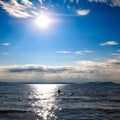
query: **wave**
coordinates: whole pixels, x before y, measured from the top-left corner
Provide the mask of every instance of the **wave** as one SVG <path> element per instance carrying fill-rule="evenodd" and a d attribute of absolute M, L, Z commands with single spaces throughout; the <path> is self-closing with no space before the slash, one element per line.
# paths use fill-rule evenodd
<path fill-rule="evenodd" d="M 33 111 L 23 110 L 0 110 L 0 113 L 35 113 Z"/>
<path fill-rule="evenodd" d="M 67 108 L 64 108 L 60 110 L 63 112 L 68 111 L 72 111 L 70 110 L 74 111 L 78 110 L 76 111 L 87 111 L 85 112 L 90 111 L 98 111 L 108 113 L 119 113 L 120 111 L 120 109 L 116 109 L 102 108 L 75 108 L 71 109 Z"/>
<path fill-rule="evenodd" d="M 0 120 L 6 118 L 8 120 L 14 120 L 12 119 L 17 120 L 38 120 L 36 119 L 40 120 L 43 120 L 42 116 L 40 116 L 36 113 L 34 111 L 22 110 L 13 110 L 7 109 L 9 110 L 0 110 Z"/>

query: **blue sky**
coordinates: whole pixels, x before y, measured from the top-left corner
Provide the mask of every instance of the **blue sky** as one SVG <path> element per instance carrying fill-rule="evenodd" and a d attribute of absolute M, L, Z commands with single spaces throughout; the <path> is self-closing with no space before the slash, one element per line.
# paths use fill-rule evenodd
<path fill-rule="evenodd" d="M 5 0 L 0 0 L 0 80 L 3 81 L 40 81 L 44 82 L 48 81 L 65 82 L 76 82 L 99 81 L 108 81 L 119 82 L 120 78 L 120 38 L 120 2 L 116 0 L 56 0 Z M 46 25 L 45 21 L 48 21 L 49 23 L 46 28 L 41 27 L 41 25 Z M 42 21 L 40 16 L 44 16 L 48 18 Z"/>

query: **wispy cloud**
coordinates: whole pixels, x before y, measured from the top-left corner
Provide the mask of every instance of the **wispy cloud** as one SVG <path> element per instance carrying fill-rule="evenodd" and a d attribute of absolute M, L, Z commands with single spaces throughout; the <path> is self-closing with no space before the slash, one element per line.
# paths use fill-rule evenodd
<path fill-rule="evenodd" d="M 120 0 L 111 0 L 111 5 L 114 6 L 119 6 L 120 8 Z"/>
<path fill-rule="evenodd" d="M 4 10 L 10 15 L 14 17 L 20 18 L 24 18 L 33 17 L 33 16 L 45 11 L 45 13 L 47 9 L 46 4 L 47 3 L 49 7 L 49 3 L 51 5 L 51 4 L 55 7 L 57 7 L 55 3 L 54 2 L 48 3 L 50 2 L 46 1 L 46 3 L 42 0 L 38 0 L 39 4 L 40 2 L 39 7 L 32 3 L 32 1 L 28 0 L 11 0 L 7 2 L 7 1 L 0 0 L 0 5 L 2 8 Z M 76 10 L 77 14 L 81 16 L 82 16 L 86 15 L 90 13 L 90 10 L 88 9 L 78 9 L 80 10 Z M 73 15 L 74 14 L 69 15 L 71 14 L 56 13 L 53 14 L 56 15 L 65 15 L 74 16 L 76 13 Z M 75 2 L 73 1 L 69 1 L 69 3 Z M 76 4 L 80 3 L 76 1 Z M 56 3 L 60 4 L 59 2 Z M 62 2 L 65 3 L 65 1 Z M 73 8 L 69 9 L 72 10 L 72 9 Z"/>
<path fill-rule="evenodd" d="M 85 50 L 87 51 L 83 51 L 86 53 L 91 53 L 95 51 Z"/>
<path fill-rule="evenodd" d="M 0 53 L 0 55 L 8 55 L 8 53 Z"/>
<path fill-rule="evenodd" d="M 101 43 L 100 46 L 112 45 L 116 45 L 120 44 L 116 41 L 107 41 L 109 42 Z"/>
<path fill-rule="evenodd" d="M 7 42 L 6 43 L 2 43 L 3 46 L 10 46 L 11 44 Z"/>
<path fill-rule="evenodd" d="M 84 51 L 78 51 L 74 52 L 68 51 L 58 51 L 55 53 L 62 54 L 71 54 L 72 53 L 78 55 L 84 55 L 86 53 L 90 53 L 95 52 L 90 50 L 86 50 Z"/>
<path fill-rule="evenodd" d="M 75 54 L 78 55 L 84 55 L 86 53 L 91 53 L 95 52 L 90 50 L 86 50 L 84 51 L 76 51 Z"/>
<path fill-rule="evenodd" d="M 120 49 L 118 50 L 116 51 L 120 53 Z"/>
<path fill-rule="evenodd" d="M 89 0 L 89 2 L 100 2 L 105 3 L 113 7 L 117 7 L 116 6 L 120 7 L 120 0 Z"/>
<path fill-rule="evenodd" d="M 42 6 L 43 2 L 42 0 L 38 0 Z"/>
<path fill-rule="evenodd" d="M 8 13 L 9 13 L 9 15 L 20 18 L 24 18 L 31 17 L 31 16 L 27 10 L 28 8 L 32 6 L 32 3 L 28 0 L 24 0 L 20 1 L 23 3 L 21 4 L 16 1 L 18 0 L 12 0 L 9 2 L 4 2 L 1 0 L 0 1 L 0 5 L 2 8 L 3 9 Z"/>
<path fill-rule="evenodd" d="M 55 53 L 62 54 L 70 54 L 72 52 L 68 51 L 58 51 Z"/>
<path fill-rule="evenodd" d="M 81 16 L 84 16 L 89 14 L 90 13 L 90 9 L 85 9 L 87 10 L 77 10 L 77 14 Z"/>
<path fill-rule="evenodd" d="M 76 51 L 75 54 L 78 55 L 83 55 L 83 52 L 81 51 Z"/>
<path fill-rule="evenodd" d="M 109 0 L 87 0 L 90 2 L 103 2 L 104 3 L 108 1 Z"/>
<path fill-rule="evenodd" d="M 29 7 L 33 6 L 32 2 L 31 2 L 28 0 L 23 0 L 21 1 L 25 6 Z"/>
<path fill-rule="evenodd" d="M 120 53 L 113 53 L 110 55 L 116 56 L 120 56 Z"/>
<path fill-rule="evenodd" d="M 33 1 L 29 0 L 12 0 L 6 1 L 8 0 L 3 1 L 5 0 L 0 0 L 0 7 L 10 15 L 14 17 L 21 18 L 26 18 L 35 16 L 33 14 L 33 13 L 37 13 L 39 14 L 41 12 L 46 12 L 46 10 L 48 10 L 47 6 L 45 5 L 57 7 L 59 6 L 57 5 L 61 6 L 61 2 L 57 1 L 59 2 L 49 2 L 49 0 L 44 1 L 42 0 L 38 0 L 36 1 L 40 3 L 39 6 L 35 4 L 34 3 Z M 77 6 L 79 5 L 80 6 L 83 1 L 77 0 L 68 0 L 70 1 L 63 0 L 62 3 L 67 5 L 65 6 L 63 6 L 68 8 L 68 10 L 72 11 L 71 14 L 72 15 L 68 14 L 65 14 L 67 15 L 73 16 L 77 14 L 77 15 L 84 16 L 89 14 L 90 13 L 90 9 L 81 9 L 81 7 L 77 8 L 75 8 L 75 4 Z M 118 0 L 87 0 L 92 3 L 93 2 L 100 2 L 108 4 L 113 7 L 117 7 L 116 6 L 120 7 L 120 1 Z M 65 15 L 64 13 L 55 12 L 55 15 Z M 72 14 L 73 12 L 74 11 L 75 11 L 74 14 Z M 74 7 L 74 10 L 73 9 Z"/>
<path fill-rule="evenodd" d="M 82 65 L 90 67 L 90 66 L 95 67 L 101 67 L 101 68 L 113 66 L 116 67 L 114 66 L 119 65 L 120 68 L 120 61 L 117 59 L 109 59 L 111 60 L 101 61 L 102 62 L 96 61 L 85 60 L 83 61 L 84 60 L 77 61 L 77 63 Z"/>
<path fill-rule="evenodd" d="M 116 52 L 112 53 L 111 54 L 111 55 L 116 57 L 116 58 L 120 59 L 120 51 L 119 48 Z"/>

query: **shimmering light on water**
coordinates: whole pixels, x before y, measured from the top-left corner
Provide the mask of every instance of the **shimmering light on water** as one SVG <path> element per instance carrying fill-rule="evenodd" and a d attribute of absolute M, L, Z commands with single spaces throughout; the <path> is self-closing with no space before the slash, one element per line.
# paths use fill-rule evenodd
<path fill-rule="evenodd" d="M 55 85 L 51 85 L 45 84 L 47 85 L 43 84 L 45 85 L 34 85 L 33 87 L 33 84 L 30 88 L 32 89 L 33 93 L 34 98 L 36 98 L 36 100 L 33 104 L 32 102 L 32 106 L 34 107 L 35 114 L 36 113 L 45 120 L 47 120 L 51 118 L 55 119 L 54 120 L 58 117 L 56 117 L 54 112 L 56 108 L 57 110 L 58 108 L 58 107 L 55 100 L 57 98 L 55 98 L 57 94 L 58 93 L 56 93 L 59 86 L 54 84 Z"/>
<path fill-rule="evenodd" d="M 24 84 L 10 85 L 6 84 L 8 85 L 0 85 L 0 120 L 86 120 L 90 119 L 93 120 L 119 120 L 120 116 L 120 85 L 113 84 L 107 85 L 103 85 L 75 84 L 60 85 L 50 84 L 49 85 L 45 84 Z M 60 88 L 61 92 L 58 96 L 57 91 Z"/>

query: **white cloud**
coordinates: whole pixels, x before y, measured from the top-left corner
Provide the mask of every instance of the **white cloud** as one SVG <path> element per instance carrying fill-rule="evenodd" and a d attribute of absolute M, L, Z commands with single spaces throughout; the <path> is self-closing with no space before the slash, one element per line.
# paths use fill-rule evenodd
<path fill-rule="evenodd" d="M 9 12 L 9 15 L 20 18 L 25 18 L 30 17 L 32 16 L 28 13 L 27 8 L 31 6 L 29 5 L 32 5 L 32 3 L 27 0 L 23 0 L 21 1 L 25 4 L 21 4 L 16 1 L 17 0 L 12 0 L 9 2 L 4 2 L 0 0 L 0 4 L 3 10 L 4 9 L 8 14 Z"/>
<path fill-rule="evenodd" d="M 57 51 L 56 53 L 68 54 L 72 53 L 69 51 Z"/>
<path fill-rule="evenodd" d="M 45 12 L 49 10 L 46 7 L 46 3 L 42 0 L 37 0 L 40 4 L 36 6 L 37 5 L 33 4 L 33 1 L 31 0 L 0 0 L 0 7 L 4 10 L 10 15 L 14 17 L 21 18 L 33 17 L 36 13 L 40 13 L 41 11 Z M 90 2 L 100 2 L 108 4 L 113 7 L 117 6 L 120 7 L 120 0 L 87 0 Z M 90 13 L 90 9 L 83 9 L 77 8 L 75 13 L 76 13 L 81 16 L 88 15 Z M 70 1 L 63 0 L 63 3 L 66 3 L 68 8 L 70 9 L 68 10 L 74 10 L 72 9 L 74 6 L 69 7 L 71 6 L 68 4 L 75 3 L 77 5 L 81 3 L 83 1 L 77 0 L 68 0 Z M 47 0 L 48 7 L 50 5 L 51 6 L 57 7 L 57 4 L 60 5 L 61 5 L 59 1 L 55 5 L 55 3 L 51 1 L 50 4 L 49 3 Z M 60 13 L 54 13 L 54 15 L 64 15 L 66 14 Z M 69 14 L 66 15 L 70 16 L 74 16 L 73 14 L 69 15 Z M 34 15 L 31 13 L 35 13 Z"/>
<path fill-rule="evenodd" d="M 78 64 L 83 68 L 94 70 L 92 71 L 91 72 L 92 75 L 90 79 L 94 80 L 93 79 L 99 80 L 97 79 L 102 80 L 104 81 L 104 80 L 116 82 L 114 81 L 119 82 L 120 82 L 120 77 L 119 73 L 120 75 L 120 69 L 119 71 L 120 67 L 120 63 L 119 59 L 110 59 L 112 60 L 100 61 L 85 61 L 87 60 L 83 61 L 77 61 Z"/>
<path fill-rule="evenodd" d="M 88 9 L 84 10 L 77 10 L 77 14 L 81 16 L 88 15 L 90 12 L 90 10 Z"/>
<path fill-rule="evenodd" d="M 83 66 L 92 67 L 98 67 L 102 68 L 111 67 L 109 66 L 114 67 L 112 66 L 116 67 L 114 66 L 119 65 L 120 68 L 120 63 L 119 59 L 112 59 L 108 60 L 99 62 L 101 61 L 94 61 L 86 60 L 82 61 L 84 60 L 77 61 L 77 63 L 83 65 Z"/>
<path fill-rule="evenodd" d="M 14 17 L 21 18 L 33 17 L 35 15 L 41 12 L 41 11 L 46 12 L 47 8 L 45 6 L 43 0 L 38 0 L 38 1 L 40 4 L 39 9 L 38 6 L 33 5 L 32 1 L 31 3 L 30 0 L 18 0 L 20 1 L 16 0 L 11 0 L 7 2 L 7 1 L 0 0 L 0 5 L 2 8 L 4 10 L 10 15 Z M 81 16 L 89 14 L 90 10 L 88 9 L 84 9 L 86 10 L 77 10 L 77 14 L 79 15 L 83 15 Z M 57 6 L 53 4 L 55 3 L 53 2 L 50 3 L 55 7 Z M 78 1 L 78 0 L 76 0 L 76 4 L 80 3 Z M 60 15 L 64 15 L 60 13 L 61 14 L 57 13 L 55 14 Z M 72 16 L 74 15 L 70 15 L 68 16 Z M 58 3 L 59 5 L 59 2 Z"/>
<path fill-rule="evenodd" d="M 76 51 L 75 54 L 78 55 L 83 55 L 83 52 L 81 51 Z"/>
<path fill-rule="evenodd" d="M 23 0 L 21 1 L 25 6 L 30 7 L 33 5 L 32 2 L 31 2 L 28 0 Z"/>
<path fill-rule="evenodd" d="M 101 43 L 100 46 L 113 45 L 118 45 L 119 43 L 115 41 L 107 41 L 109 42 Z"/>
<path fill-rule="evenodd" d="M 116 6 L 120 7 L 120 0 L 87 0 L 90 2 L 100 2 L 108 4 L 113 7 L 117 7 Z"/>
<path fill-rule="evenodd" d="M 0 53 L 0 55 L 8 55 L 8 53 Z"/>
<path fill-rule="evenodd" d="M 85 50 L 87 51 L 83 51 L 86 53 L 91 53 L 95 51 Z"/>
<path fill-rule="evenodd" d="M 86 53 L 90 53 L 95 52 L 90 50 L 86 50 L 84 51 L 76 51 L 75 54 L 78 55 L 84 55 Z"/>
<path fill-rule="evenodd" d="M 106 0 L 87 0 L 90 2 L 103 2 L 104 3 L 108 1 Z"/>
<path fill-rule="evenodd" d="M 82 65 L 85 66 L 89 67 L 92 66 L 90 67 L 100 66 L 104 64 L 102 62 L 98 62 L 87 60 L 79 60 L 81 61 L 76 61 L 77 63 Z"/>
<path fill-rule="evenodd" d="M 10 46 L 12 44 L 5 42 L 7 43 L 2 43 L 3 46 Z"/>
<path fill-rule="evenodd" d="M 43 2 L 42 0 L 38 0 L 42 6 Z"/>

